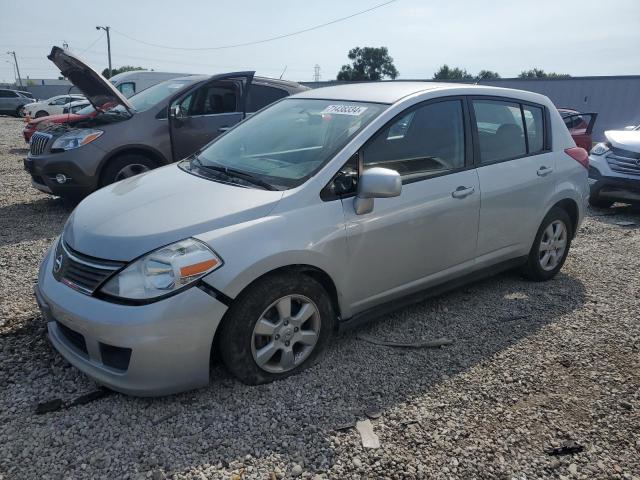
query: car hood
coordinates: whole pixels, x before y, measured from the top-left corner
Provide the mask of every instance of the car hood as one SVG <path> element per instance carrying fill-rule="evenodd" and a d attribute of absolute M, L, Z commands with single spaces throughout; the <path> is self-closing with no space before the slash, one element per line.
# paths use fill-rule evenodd
<path fill-rule="evenodd" d="M 618 148 L 635 152 L 640 154 L 640 130 L 623 131 L 617 130 L 604 131 L 605 136 L 611 145 Z"/>
<path fill-rule="evenodd" d="M 157 248 L 179 240 L 220 228 L 261 218 L 269 213 L 282 197 L 283 191 L 270 191 L 224 184 L 195 176 L 182 170 L 177 165 L 173 164 L 116 183 L 99 190 L 82 201 L 74 210 L 66 224 L 63 235 L 65 242 L 73 249 L 83 254 L 101 259 L 129 261 Z"/>
<path fill-rule="evenodd" d="M 54 46 L 47 58 L 53 62 L 59 69 L 64 77 L 68 78 L 71 83 L 81 91 L 96 110 L 102 111 L 120 104 L 130 111 L 134 109 L 126 98 L 106 79 L 70 52 L 59 47 Z"/>

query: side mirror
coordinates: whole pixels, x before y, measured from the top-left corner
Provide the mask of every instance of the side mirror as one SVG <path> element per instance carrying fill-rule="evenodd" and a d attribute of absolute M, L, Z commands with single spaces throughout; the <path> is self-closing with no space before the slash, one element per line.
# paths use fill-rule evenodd
<path fill-rule="evenodd" d="M 375 198 L 386 198 L 399 196 L 402 189 L 402 183 L 400 175 L 397 171 L 385 168 L 376 167 L 366 170 L 360 177 L 358 184 L 358 193 L 354 201 L 354 208 L 357 215 L 367 214 L 373 210 Z"/>
<path fill-rule="evenodd" d="M 170 107 L 170 115 L 172 118 L 180 120 L 180 119 L 184 118 L 184 114 L 181 108 L 180 104 L 175 104 Z"/>
<path fill-rule="evenodd" d="M 623 130 L 628 131 L 635 130 L 636 126 L 632 125 L 630 125 L 623 128 L 625 129 Z"/>

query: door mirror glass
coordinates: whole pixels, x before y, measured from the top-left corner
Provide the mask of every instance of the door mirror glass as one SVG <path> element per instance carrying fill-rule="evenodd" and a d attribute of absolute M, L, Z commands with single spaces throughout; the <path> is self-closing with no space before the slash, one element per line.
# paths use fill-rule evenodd
<path fill-rule="evenodd" d="M 358 193 L 354 201 L 354 207 L 357 215 L 369 213 L 373 210 L 374 198 L 386 198 L 399 196 L 402 188 L 402 182 L 400 174 L 397 171 L 385 168 L 375 167 L 367 170 L 361 175 L 358 184 Z"/>
<path fill-rule="evenodd" d="M 182 109 L 180 104 L 176 103 L 177 104 L 172 105 L 170 109 L 170 116 L 175 119 L 180 119 L 184 118 L 185 115 Z"/>

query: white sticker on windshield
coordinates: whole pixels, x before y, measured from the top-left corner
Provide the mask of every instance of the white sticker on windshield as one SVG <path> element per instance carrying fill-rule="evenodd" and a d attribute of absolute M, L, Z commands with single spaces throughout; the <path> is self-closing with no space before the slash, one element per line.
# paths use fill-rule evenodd
<path fill-rule="evenodd" d="M 367 107 L 351 105 L 329 105 L 320 113 L 325 114 L 336 114 L 357 116 L 361 115 L 365 110 L 366 112 Z"/>

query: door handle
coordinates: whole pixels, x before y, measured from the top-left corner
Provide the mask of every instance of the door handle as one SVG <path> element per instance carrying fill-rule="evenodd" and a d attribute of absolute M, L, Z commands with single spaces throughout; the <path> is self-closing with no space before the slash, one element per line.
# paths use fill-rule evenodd
<path fill-rule="evenodd" d="M 544 166 L 541 166 L 537 171 L 537 175 L 542 177 L 547 175 L 553 172 L 553 168 Z"/>
<path fill-rule="evenodd" d="M 221 133 L 223 133 L 229 130 L 231 128 L 228 126 L 225 126 L 218 128 L 218 132 Z"/>
<path fill-rule="evenodd" d="M 472 187 L 459 186 L 458 188 L 451 193 L 453 198 L 456 198 L 461 199 L 466 197 L 474 193 L 476 188 Z"/>

